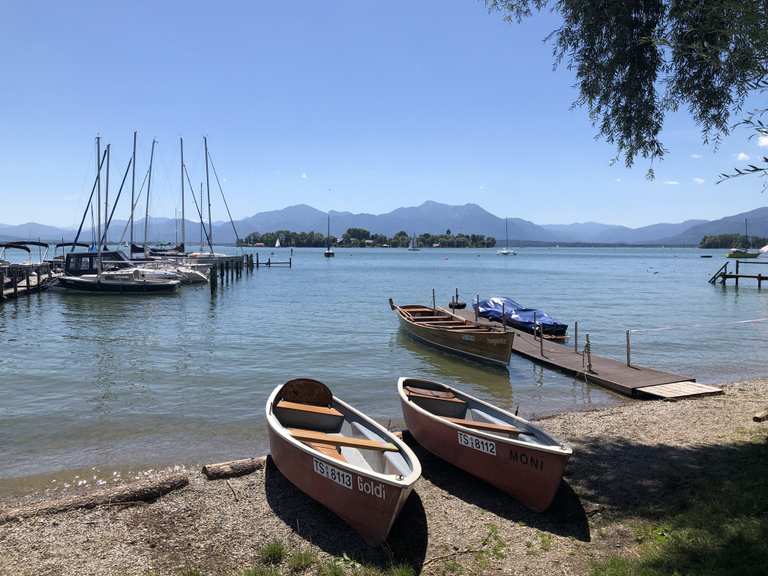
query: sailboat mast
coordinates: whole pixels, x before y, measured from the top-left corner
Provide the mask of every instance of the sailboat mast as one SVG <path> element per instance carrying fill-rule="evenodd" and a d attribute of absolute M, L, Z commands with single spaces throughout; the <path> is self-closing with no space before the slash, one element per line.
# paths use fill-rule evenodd
<path fill-rule="evenodd" d="M 201 215 L 200 222 L 200 252 L 204 251 L 203 250 L 203 243 L 204 223 Z M 200 185 L 200 207 L 204 206 L 203 205 L 203 184 L 201 180 Z"/>
<path fill-rule="evenodd" d="M 101 235 L 101 183 L 100 179 L 101 169 L 100 159 L 101 155 L 101 140 L 99 135 L 96 136 L 96 155 L 97 177 L 97 213 L 96 217 L 97 229 L 96 234 L 97 242 L 100 243 Z"/>
<path fill-rule="evenodd" d="M 106 171 L 105 191 L 104 214 L 104 243 L 108 242 L 107 241 L 108 214 L 109 212 L 109 186 L 110 164 L 110 158 L 111 144 L 107 144 L 106 149 L 107 158 Z M 101 236 L 100 241 L 101 243 Z"/>
<path fill-rule="evenodd" d="M 180 145 L 181 167 L 181 218 L 182 216 L 181 225 L 181 245 L 185 246 L 186 241 L 185 230 L 185 193 L 184 170 L 184 155 L 183 138 L 180 137 Z"/>
<path fill-rule="evenodd" d="M 328 214 L 327 219 L 328 217 L 327 224 L 327 240 L 326 245 L 327 243 L 327 249 L 330 249 L 330 214 Z"/>
<path fill-rule="evenodd" d="M 212 221 L 211 218 L 211 199 L 210 195 L 209 174 L 209 161 L 208 152 L 207 137 L 204 137 L 205 162 L 206 184 L 207 195 L 208 205 L 208 221 L 209 225 L 208 234 L 209 242 L 213 247 Z"/>
<path fill-rule="evenodd" d="M 150 193 L 152 177 L 153 159 L 156 140 L 153 139 L 151 149 L 149 171 L 147 188 L 146 201 L 144 232 L 144 257 L 148 258 L 149 254 L 148 239 L 148 223 L 149 213 Z"/>
<path fill-rule="evenodd" d="M 133 247 L 134 241 L 134 219 L 135 197 L 135 176 L 136 154 L 137 136 L 137 132 L 134 131 L 133 138 L 132 167 L 131 201 L 130 224 L 130 245 L 129 254 Z"/>
<path fill-rule="evenodd" d="M 505 218 L 505 249 L 509 250 L 508 249 L 509 247 L 508 228 L 508 218 Z"/>

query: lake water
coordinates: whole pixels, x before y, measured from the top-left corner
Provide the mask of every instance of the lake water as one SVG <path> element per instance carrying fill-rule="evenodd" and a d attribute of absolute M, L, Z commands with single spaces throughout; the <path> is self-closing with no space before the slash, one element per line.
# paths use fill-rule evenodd
<path fill-rule="evenodd" d="M 338 395 L 384 423 L 402 421 L 394 386 L 399 375 L 418 375 L 443 381 L 528 416 L 594 407 L 623 401 L 611 393 L 513 357 L 509 374 L 438 352 L 404 337 L 386 301 L 391 296 L 399 303 L 430 303 L 433 287 L 444 305 L 457 287 L 466 301 L 474 296 L 507 295 L 529 306 L 537 306 L 569 324 L 578 319 L 581 334 L 590 333 L 594 353 L 624 359 L 625 329 L 650 330 L 633 334 L 633 363 L 696 376 L 700 382 L 718 383 L 766 375 L 768 323 L 739 323 L 735 321 L 768 317 L 768 296 L 749 282 L 737 289 L 708 285 L 707 280 L 722 263 L 722 251 L 713 251 L 714 259 L 700 259 L 700 249 L 622 249 L 524 248 L 515 257 L 498 257 L 493 250 L 338 249 L 336 259 L 323 259 L 321 249 L 295 249 L 293 269 L 262 269 L 220 288 L 213 298 L 207 286 L 187 287 L 170 296 L 79 295 L 52 291 L 0 305 L 0 494 L 75 479 L 108 476 L 114 471 L 170 464 L 192 464 L 260 454 L 267 450 L 264 403 L 274 386 L 301 375 L 325 381 Z M 274 251 L 283 260 L 289 250 Z"/>

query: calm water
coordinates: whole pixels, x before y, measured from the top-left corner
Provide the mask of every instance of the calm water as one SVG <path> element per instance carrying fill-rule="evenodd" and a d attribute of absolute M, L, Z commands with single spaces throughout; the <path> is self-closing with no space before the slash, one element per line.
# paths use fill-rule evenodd
<path fill-rule="evenodd" d="M 456 287 L 466 300 L 475 295 L 507 295 L 569 323 L 579 320 L 581 334 L 590 333 L 595 354 L 624 358 L 624 329 L 674 328 L 633 335 L 633 362 L 696 376 L 701 382 L 725 382 L 766 374 L 768 323 L 733 324 L 738 320 L 768 317 L 768 296 L 749 284 L 738 289 L 709 286 L 707 279 L 722 263 L 720 250 L 713 259 L 699 259 L 701 251 L 692 249 L 522 249 L 516 257 L 500 257 L 492 250 L 339 250 L 335 259 L 322 258 L 322 250 L 296 249 L 293 269 L 263 269 L 223 287 L 213 299 L 207 286 L 183 288 L 177 295 L 148 297 L 94 296 L 52 292 L 0 306 L 0 494 L 36 483 L 18 478 L 35 475 L 47 482 L 96 466 L 103 475 L 116 468 L 203 462 L 262 453 L 266 448 L 264 402 L 272 387 L 298 376 L 314 377 L 330 385 L 335 393 L 382 421 L 397 423 L 402 419 L 393 387 L 399 375 L 421 375 L 464 387 L 472 393 L 529 416 L 614 403 L 621 400 L 606 391 L 513 358 L 509 374 L 433 351 L 403 336 L 386 300 L 391 296 L 400 303 L 429 303 L 433 286 L 444 305 Z"/>

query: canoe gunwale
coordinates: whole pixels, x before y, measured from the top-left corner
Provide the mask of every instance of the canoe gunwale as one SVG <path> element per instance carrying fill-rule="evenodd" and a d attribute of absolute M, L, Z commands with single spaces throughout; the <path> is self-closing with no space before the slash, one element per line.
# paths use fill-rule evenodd
<path fill-rule="evenodd" d="M 493 433 L 468 427 L 452 422 L 425 409 L 409 399 L 403 388 L 408 381 L 424 382 L 424 379 L 412 377 L 399 377 L 397 387 L 400 399 L 421 415 L 440 425 L 468 434 L 475 435 L 490 440 L 529 449 L 538 450 L 556 455 L 572 455 L 573 451 L 571 446 L 553 437 L 539 427 L 519 416 L 514 416 L 510 412 L 439 382 L 434 382 L 457 394 L 459 398 L 468 399 L 483 406 L 500 412 L 510 417 L 512 425 L 516 420 L 526 424 L 536 429 L 538 433 L 555 443 L 555 445 L 536 444 L 511 437 L 497 435 Z M 520 431 L 525 434 L 525 429 Z"/>
<path fill-rule="evenodd" d="M 358 475 L 373 478 L 378 481 L 400 489 L 410 489 L 421 475 L 421 465 L 415 453 L 401 440 L 367 415 L 355 409 L 335 396 L 333 396 L 333 401 L 339 406 L 353 413 L 364 421 L 371 428 L 384 433 L 410 463 L 410 473 L 402 479 L 343 461 L 335 459 L 305 444 L 291 435 L 279 421 L 273 411 L 274 400 L 282 387 L 282 384 L 274 389 L 267 400 L 266 413 L 268 427 L 295 448 L 330 465 Z"/>

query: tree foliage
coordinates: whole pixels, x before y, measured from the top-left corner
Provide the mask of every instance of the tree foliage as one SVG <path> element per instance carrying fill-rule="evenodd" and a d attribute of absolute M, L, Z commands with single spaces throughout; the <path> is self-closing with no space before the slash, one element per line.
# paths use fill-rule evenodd
<path fill-rule="evenodd" d="M 760 248 L 768 244 L 768 239 L 760 237 L 752 236 L 748 237 L 740 234 L 722 234 L 718 235 L 707 235 L 703 237 L 699 244 L 699 248 L 737 248 L 741 249 Z"/>
<path fill-rule="evenodd" d="M 556 64 L 564 63 L 576 73 L 579 95 L 575 104 L 586 108 L 601 137 L 616 146 L 618 158 L 623 157 L 628 167 L 639 157 L 653 160 L 664 156 L 666 151 L 660 137 L 665 115 L 682 107 L 686 107 L 701 129 L 705 142 L 716 142 L 732 128 L 732 115 L 740 112 L 750 94 L 764 95 L 768 86 L 768 3 L 764 0 L 502 0 L 485 0 L 489 10 L 502 12 L 509 21 L 520 21 L 538 11 L 549 9 L 562 15 L 563 24 L 547 37 L 553 44 Z M 764 107 L 748 112 L 747 121 L 753 122 L 767 112 Z"/>

